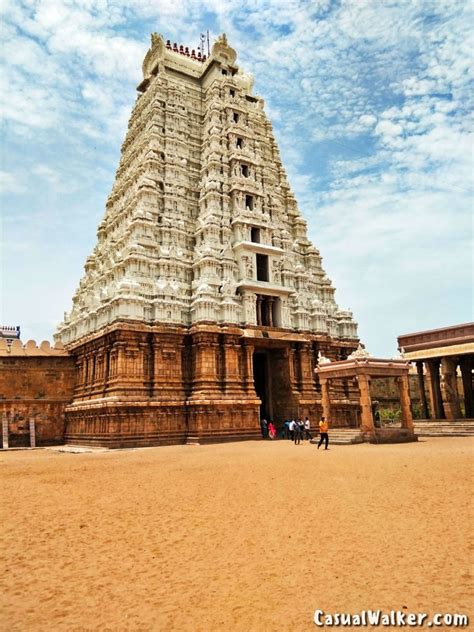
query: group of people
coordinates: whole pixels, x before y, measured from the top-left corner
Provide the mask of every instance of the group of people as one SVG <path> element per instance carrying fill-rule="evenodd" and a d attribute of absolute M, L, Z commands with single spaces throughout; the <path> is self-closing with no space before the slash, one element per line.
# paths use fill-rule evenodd
<path fill-rule="evenodd" d="M 281 430 L 281 437 L 293 441 L 296 445 L 300 444 L 302 440 L 307 439 L 308 441 L 312 440 L 311 425 L 309 418 L 307 416 L 304 421 L 300 418 L 294 418 L 285 420 Z M 277 436 L 277 430 L 272 421 L 263 418 L 260 423 L 261 430 L 263 439 L 275 439 Z M 318 444 L 318 450 L 324 442 L 327 451 L 329 442 L 328 431 L 328 423 L 323 415 L 319 423 L 320 440 Z"/>

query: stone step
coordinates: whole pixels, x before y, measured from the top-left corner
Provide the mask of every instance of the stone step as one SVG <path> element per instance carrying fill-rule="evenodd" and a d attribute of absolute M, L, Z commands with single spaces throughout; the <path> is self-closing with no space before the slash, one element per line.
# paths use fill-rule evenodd
<path fill-rule="evenodd" d="M 474 422 L 440 422 L 419 422 L 415 421 L 414 424 L 419 427 L 458 427 L 474 427 Z"/>
<path fill-rule="evenodd" d="M 470 437 L 474 436 L 474 433 L 468 433 L 454 432 L 454 431 L 450 433 L 433 433 L 426 431 L 424 432 L 416 432 L 416 435 L 420 437 Z"/>
<path fill-rule="evenodd" d="M 329 431 L 329 443 L 336 445 L 350 445 L 363 442 L 363 438 L 359 429 L 343 429 L 345 428 L 337 429 L 337 428 Z M 312 442 L 313 443 L 319 443 L 319 435 L 316 435 Z"/>
<path fill-rule="evenodd" d="M 461 420 L 452 422 L 442 421 L 423 421 L 414 423 L 414 427 L 415 433 L 419 436 L 423 437 L 470 436 L 474 436 L 474 421 L 466 420 Z"/>

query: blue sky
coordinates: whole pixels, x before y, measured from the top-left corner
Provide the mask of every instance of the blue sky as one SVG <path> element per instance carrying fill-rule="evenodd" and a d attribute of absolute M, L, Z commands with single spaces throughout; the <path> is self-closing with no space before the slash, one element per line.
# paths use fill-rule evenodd
<path fill-rule="evenodd" d="M 196 48 L 200 32 L 209 29 L 213 38 L 224 31 L 238 52 L 238 63 L 255 77 L 255 92 L 265 99 L 293 191 L 308 222 L 309 235 L 322 254 L 324 267 L 336 288 L 339 306 L 353 310 L 362 340 L 373 355 L 394 356 L 397 334 L 472 321 L 472 200 L 473 4 L 464 0 L 173 0 L 2 0 L 2 152 L 0 170 L 2 222 L 2 324 L 21 325 L 23 339 L 49 340 L 70 303 L 86 258 L 96 242 L 95 233 L 111 188 L 151 32 Z"/>

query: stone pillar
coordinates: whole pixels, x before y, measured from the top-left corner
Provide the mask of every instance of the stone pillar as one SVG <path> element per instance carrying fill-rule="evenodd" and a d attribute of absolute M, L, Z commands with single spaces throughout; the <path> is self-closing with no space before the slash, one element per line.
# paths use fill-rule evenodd
<path fill-rule="evenodd" d="M 426 360 L 429 383 L 429 390 L 431 409 L 433 418 L 438 419 L 443 419 L 445 418 L 441 393 L 439 369 L 440 359 Z"/>
<path fill-rule="evenodd" d="M 441 362 L 441 368 L 445 389 L 445 396 L 444 409 L 446 418 L 450 420 L 459 419 L 461 415 L 457 385 L 457 378 L 456 371 L 457 363 L 452 357 L 444 357 Z"/>
<path fill-rule="evenodd" d="M 464 394 L 465 414 L 466 418 L 474 418 L 474 399 L 473 395 L 472 372 L 473 356 L 466 355 L 461 357 L 460 361 L 460 365 L 462 377 L 463 390 Z"/>
<path fill-rule="evenodd" d="M 413 421 L 410 403 L 409 382 L 408 373 L 403 375 L 398 378 L 398 383 L 402 416 L 401 424 L 402 428 L 405 428 L 413 432 Z"/>
<path fill-rule="evenodd" d="M 268 324 L 271 328 L 272 327 L 274 326 L 273 319 L 273 308 L 274 298 L 272 297 L 268 297 L 267 300 L 268 320 Z"/>
<path fill-rule="evenodd" d="M 256 307 L 257 317 L 256 315 L 257 323 L 258 325 L 262 325 L 262 300 L 263 300 L 261 295 L 257 295 L 256 300 Z"/>
<path fill-rule="evenodd" d="M 373 433 L 375 429 L 372 411 L 372 406 L 369 379 L 365 374 L 360 374 L 357 376 L 360 395 L 361 417 L 361 429 L 365 432 Z"/>
<path fill-rule="evenodd" d="M 418 378 L 418 383 L 420 394 L 420 399 L 422 411 L 423 419 L 429 419 L 429 415 L 427 402 L 425 390 L 424 377 L 424 370 L 423 363 L 424 362 L 420 361 L 416 363 Z"/>
<path fill-rule="evenodd" d="M 323 415 L 328 422 L 330 421 L 331 410 L 330 393 L 330 383 L 328 379 L 324 378 L 320 375 L 319 380 L 321 388 L 321 391 Z"/>

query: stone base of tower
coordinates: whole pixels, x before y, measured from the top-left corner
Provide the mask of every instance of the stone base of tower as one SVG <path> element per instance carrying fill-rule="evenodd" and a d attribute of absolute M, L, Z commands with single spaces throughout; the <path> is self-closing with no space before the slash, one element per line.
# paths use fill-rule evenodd
<path fill-rule="evenodd" d="M 187 436 L 187 430 L 185 406 L 183 402 L 169 402 L 165 405 L 153 402 L 141 403 L 120 402 L 114 403 L 102 403 L 91 402 L 76 406 L 69 406 L 66 411 L 66 429 L 65 440 L 66 444 L 75 445 L 114 448 L 147 447 L 163 445 L 185 444 Z"/>
<path fill-rule="evenodd" d="M 353 349 L 355 343 L 270 328 L 243 328 L 213 324 L 200 324 L 189 328 L 121 321 L 69 349 L 74 356 L 77 368 L 77 379 L 72 403 L 66 409 L 65 442 L 71 444 L 119 448 L 176 444 L 189 444 L 256 439 L 260 437 L 260 418 L 272 419 L 279 432 L 285 419 L 308 416 L 315 423 L 321 415 L 320 395 L 313 371 L 320 350 L 333 359 Z M 341 420 L 341 425 L 352 425 L 356 418 L 350 399 L 350 384 L 338 386 L 332 400 L 341 404 L 341 411 L 334 409 L 334 422 Z"/>
<path fill-rule="evenodd" d="M 207 400 L 188 403 L 188 429 L 187 444 L 199 444 L 258 439 L 262 437 L 259 423 L 260 405 L 260 400 L 249 401 Z"/>
<path fill-rule="evenodd" d="M 153 403 L 131 403 L 127 402 L 107 403 L 88 402 L 78 406 L 69 406 L 66 412 L 66 429 L 65 442 L 70 445 L 115 448 L 146 447 L 179 444 L 200 444 L 255 439 L 260 438 L 259 415 L 259 399 L 253 403 L 229 401 L 210 401 L 188 404 L 181 402 Z"/>

